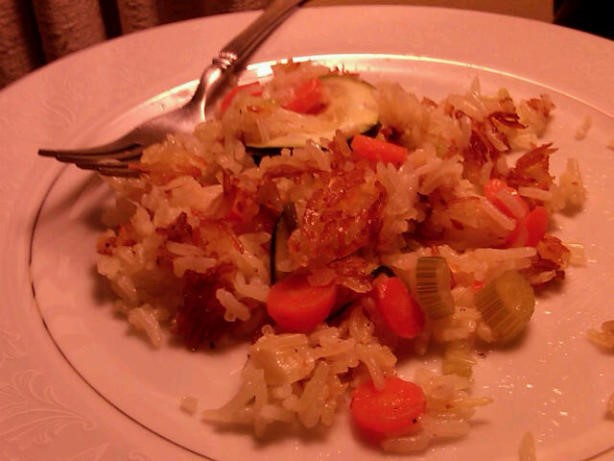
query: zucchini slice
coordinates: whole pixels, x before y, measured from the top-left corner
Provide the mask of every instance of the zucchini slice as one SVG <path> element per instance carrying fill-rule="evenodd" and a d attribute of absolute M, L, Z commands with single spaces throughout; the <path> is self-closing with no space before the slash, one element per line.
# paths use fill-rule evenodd
<path fill-rule="evenodd" d="M 261 134 L 253 132 L 245 133 L 244 139 L 247 146 L 253 148 L 265 148 L 302 147 L 310 140 L 319 143 L 321 138 L 332 139 L 339 129 L 348 139 L 356 134 L 367 131 L 378 123 L 379 114 L 373 86 L 361 79 L 348 75 L 327 75 L 319 78 L 328 95 L 329 101 L 326 107 L 316 114 L 302 114 L 285 109 L 280 106 L 269 107 L 265 112 L 259 115 L 258 123 L 268 135 L 266 139 L 262 139 Z"/>

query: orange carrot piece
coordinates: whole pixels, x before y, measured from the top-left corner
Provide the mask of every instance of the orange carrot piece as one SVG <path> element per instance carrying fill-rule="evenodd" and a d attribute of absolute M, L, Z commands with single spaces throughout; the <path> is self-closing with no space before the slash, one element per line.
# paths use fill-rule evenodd
<path fill-rule="evenodd" d="M 319 112 L 325 105 L 323 98 L 323 88 L 320 79 L 316 77 L 306 81 L 294 88 L 290 99 L 281 106 L 284 108 L 298 113 L 307 114 L 313 114 Z"/>
<path fill-rule="evenodd" d="M 487 199 L 498 209 L 509 217 L 516 219 L 522 219 L 529 211 L 529 207 L 526 201 L 518 194 L 517 190 L 507 185 L 503 180 L 496 178 L 492 178 L 484 185 L 484 193 Z"/>
<path fill-rule="evenodd" d="M 312 286 L 305 275 L 293 274 L 276 283 L 271 287 L 266 304 L 268 314 L 283 330 L 291 332 L 308 333 L 325 320 L 331 312 L 336 303 L 338 287 L 334 284 L 323 286 Z"/>
<path fill-rule="evenodd" d="M 508 237 L 506 243 L 506 247 L 517 247 L 526 246 L 535 247 L 542 239 L 546 234 L 549 224 L 549 217 L 547 209 L 543 206 L 537 206 L 532 210 L 523 218 L 517 221 L 516 227 Z"/>
<path fill-rule="evenodd" d="M 236 86 L 226 93 L 221 101 L 219 110 L 222 115 L 228 108 L 237 94 L 244 91 L 253 96 L 259 96 L 263 93 L 263 88 L 260 82 L 252 82 L 252 83 L 241 85 Z"/>
<path fill-rule="evenodd" d="M 373 299 L 374 297 L 376 307 L 389 329 L 400 337 L 408 339 L 414 338 L 424 329 L 425 321 L 425 316 L 420 306 L 413 298 L 402 280 L 397 277 L 389 277 L 385 275 L 380 275 L 374 280 Z"/>
<path fill-rule="evenodd" d="M 527 228 L 527 246 L 536 246 L 546 234 L 549 224 L 549 217 L 548 212 L 544 206 L 537 206 L 529 212 L 525 219 L 525 224 Z"/>
<path fill-rule="evenodd" d="M 399 166 L 404 162 L 409 154 L 408 148 L 364 135 L 359 134 L 354 136 L 351 142 L 351 148 L 354 154 L 358 157 L 373 161 L 380 161 L 393 164 Z"/>
<path fill-rule="evenodd" d="M 369 441 L 377 443 L 386 438 L 404 435 L 411 431 L 426 409 L 426 398 L 421 387 L 414 383 L 395 376 L 385 378 L 383 389 L 377 389 L 371 381 L 364 382 L 354 390 L 351 403 L 351 415 L 356 426 Z"/>

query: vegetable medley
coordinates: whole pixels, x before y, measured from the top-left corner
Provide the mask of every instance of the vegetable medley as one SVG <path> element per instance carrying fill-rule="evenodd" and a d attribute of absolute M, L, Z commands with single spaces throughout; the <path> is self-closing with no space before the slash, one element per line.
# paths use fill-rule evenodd
<path fill-rule="evenodd" d="M 108 278 L 118 297 L 118 308 L 158 346 L 165 326 L 190 348 L 223 348 L 228 342 L 246 339 L 252 344 L 236 397 L 219 409 L 204 413 L 209 423 L 252 426 L 257 435 L 278 424 L 309 429 L 332 424 L 341 408 L 347 407 L 358 430 L 367 440 L 390 451 L 412 452 L 424 448 L 440 434 L 463 436 L 476 409 L 490 400 L 471 395 L 471 379 L 477 351 L 517 342 L 525 335 L 536 305 L 536 288 L 562 281 L 574 253 L 551 231 L 553 214 L 582 206 L 585 194 L 576 160 L 569 159 L 557 179 L 549 169 L 556 148 L 542 140 L 554 106 L 546 95 L 515 101 L 505 89 L 486 97 L 475 83 L 466 94 L 451 95 L 440 101 L 418 97 L 395 82 L 365 82 L 358 75 L 307 62 L 276 65 L 271 79 L 234 87 L 220 103 L 218 118 L 197 126 L 193 137 L 174 136 L 146 150 L 140 162 L 131 166 L 141 174 L 138 178 L 108 179 L 118 196 L 114 223 L 98 242 L 99 272 Z M 431 350 L 442 351 L 439 370 L 415 370 L 415 377 L 399 372 L 402 357 L 419 357 Z"/>

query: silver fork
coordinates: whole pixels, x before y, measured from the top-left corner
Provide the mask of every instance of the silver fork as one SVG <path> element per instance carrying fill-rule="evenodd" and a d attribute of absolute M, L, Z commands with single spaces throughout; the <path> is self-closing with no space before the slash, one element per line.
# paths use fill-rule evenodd
<path fill-rule="evenodd" d="M 205 120 L 207 112 L 211 105 L 224 90 L 239 67 L 256 49 L 268 35 L 284 21 L 304 0 L 273 0 L 271 4 L 245 29 L 225 46 L 204 70 L 194 94 L 188 102 L 180 108 L 164 113 L 141 124 L 115 141 L 100 146 L 78 149 L 62 150 L 41 148 L 37 153 L 42 156 L 53 157 L 61 162 L 74 163 L 78 168 L 94 170 L 103 175 L 118 176 L 135 176 L 139 173 L 129 168 L 129 163 L 138 160 L 146 146 L 162 141 L 168 133 L 180 132 L 191 133 L 196 124 Z"/>

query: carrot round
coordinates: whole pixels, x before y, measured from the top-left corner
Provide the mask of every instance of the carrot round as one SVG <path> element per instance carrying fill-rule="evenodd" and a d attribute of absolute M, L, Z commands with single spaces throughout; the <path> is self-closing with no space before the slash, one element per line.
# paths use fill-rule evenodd
<path fill-rule="evenodd" d="M 389 142 L 364 135 L 359 134 L 354 136 L 351 142 L 351 148 L 354 154 L 358 157 L 373 161 L 381 161 L 385 163 L 391 163 L 398 166 L 405 162 L 409 152 L 407 148 Z"/>
<path fill-rule="evenodd" d="M 496 178 L 492 178 L 484 185 L 484 193 L 487 199 L 500 211 L 510 217 L 518 220 L 524 218 L 529 211 L 529 207 L 526 201 L 519 195 L 517 190 L 507 185 L 503 180 Z"/>
<path fill-rule="evenodd" d="M 366 438 L 376 443 L 386 438 L 404 435 L 410 431 L 424 413 L 426 408 L 426 398 L 421 387 L 414 383 L 395 376 L 385 378 L 383 389 L 377 389 L 371 380 L 363 383 L 353 391 L 351 405 L 351 415 L 356 426 Z"/>
<path fill-rule="evenodd" d="M 549 217 L 547 209 L 543 206 L 535 206 L 524 218 L 517 221 L 516 227 L 509 236 L 507 240 L 507 247 L 513 247 L 528 246 L 535 247 L 546 233 L 549 225 Z"/>
<path fill-rule="evenodd" d="M 420 306 L 412 297 L 403 281 L 397 277 L 391 277 L 384 275 L 379 275 L 374 282 L 373 296 L 376 307 L 389 329 L 400 337 L 408 339 L 414 338 L 423 330 L 425 322 L 424 314 Z"/>
<path fill-rule="evenodd" d="M 549 217 L 548 212 L 544 206 L 537 206 L 529 212 L 525 219 L 525 224 L 527 228 L 527 246 L 536 246 L 546 233 L 549 223 Z"/>
<path fill-rule="evenodd" d="M 337 286 L 333 284 L 324 286 L 312 286 L 305 275 L 293 274 L 274 284 L 271 288 L 266 303 L 267 311 L 271 318 L 284 330 L 292 332 L 308 333 L 327 318 L 336 302 L 337 296 Z"/>

